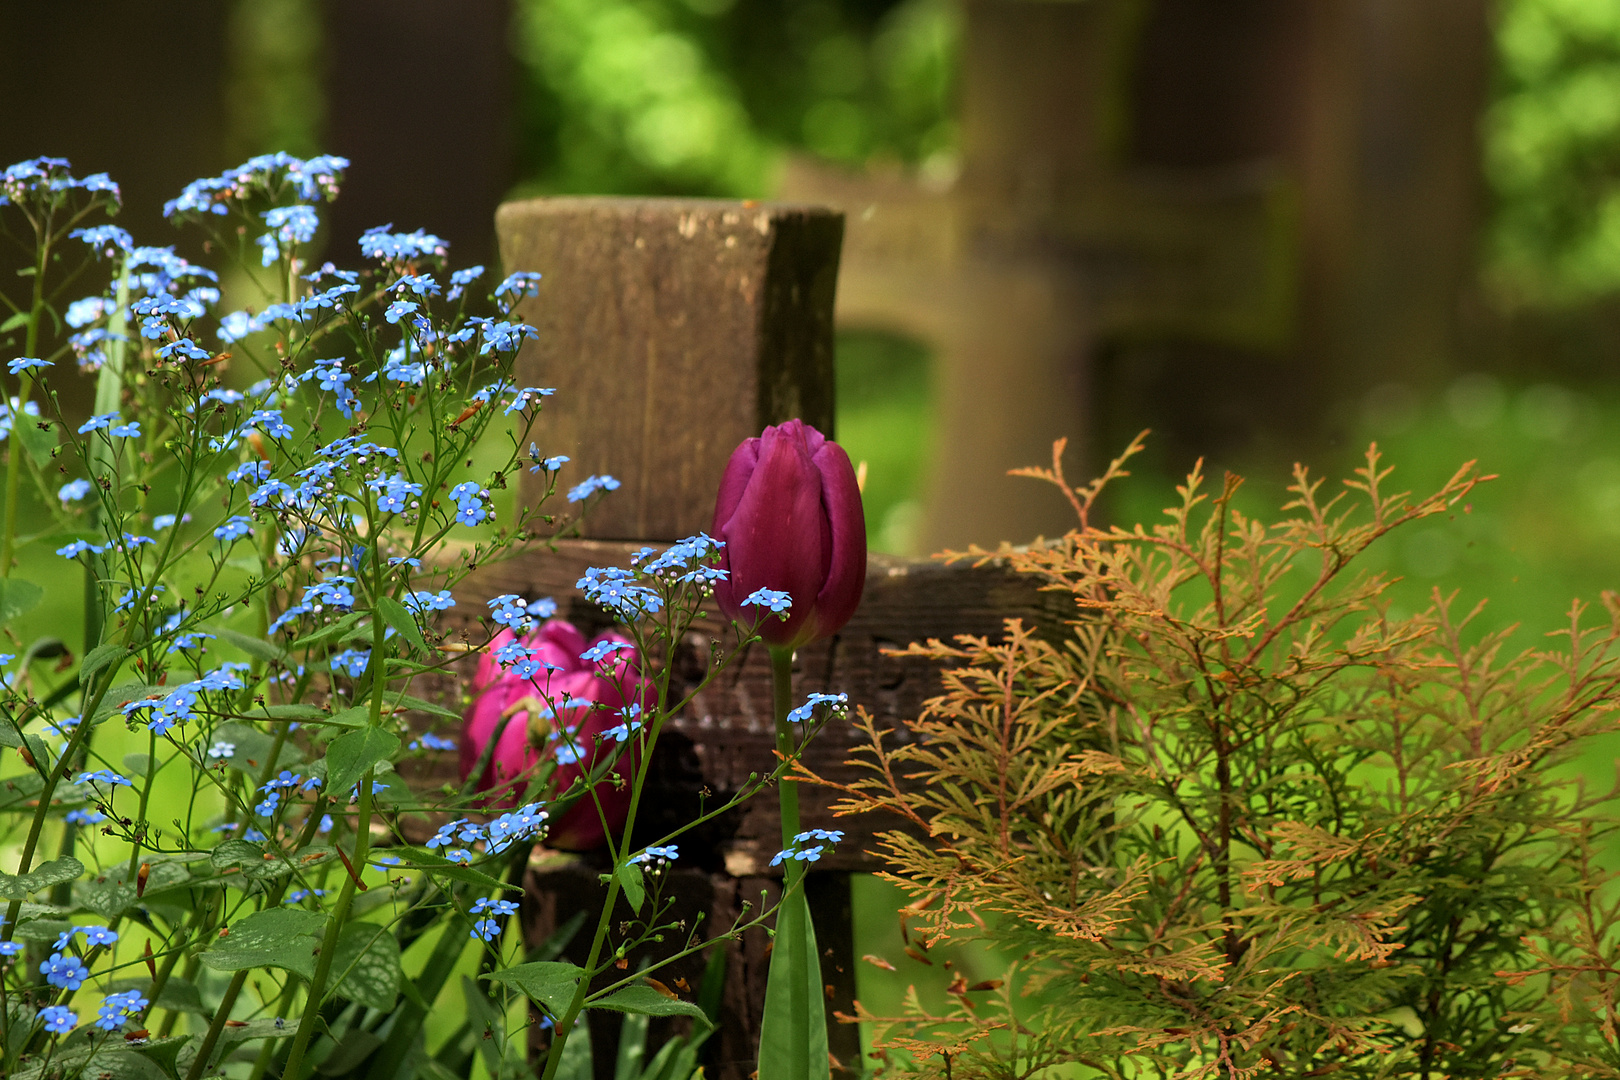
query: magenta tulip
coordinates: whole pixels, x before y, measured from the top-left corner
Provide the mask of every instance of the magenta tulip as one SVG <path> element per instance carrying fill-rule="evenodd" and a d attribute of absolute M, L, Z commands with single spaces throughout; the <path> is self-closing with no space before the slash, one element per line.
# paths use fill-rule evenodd
<path fill-rule="evenodd" d="M 535 676 L 525 679 L 495 663 L 493 652 L 514 639 L 509 630 L 497 636 L 481 659 L 472 684 L 477 696 L 465 715 L 460 750 L 460 771 L 465 782 L 507 713 L 511 713 L 476 789 L 494 793 L 487 803 L 489 810 L 513 807 L 535 769 L 545 760 L 558 760 L 549 791 L 558 795 L 618 749 L 618 743 L 600 736 L 623 722 L 618 710 L 633 702 L 648 710 L 653 702 L 651 683 L 641 671 L 639 656 L 633 649 L 618 650 L 609 661 L 594 665 L 579 658 L 588 646 L 604 640 L 626 640 L 611 631 L 588 643 L 572 623 L 553 619 L 523 640 L 530 657 L 543 665 Z M 568 812 L 550 822 L 547 845 L 562 850 L 585 851 L 603 844 L 608 831 L 621 829 L 628 814 L 632 773 L 639 759 L 634 739 L 612 768 L 613 777 L 599 782 L 594 795 L 581 798 Z M 546 700 L 556 708 L 556 716 L 531 727 L 531 720 Z"/>
<path fill-rule="evenodd" d="M 727 544 L 721 551 L 729 579 L 716 585 L 715 600 L 726 616 L 745 625 L 760 623 L 758 632 L 768 646 L 791 650 L 840 630 L 860 603 L 866 574 L 866 532 L 863 506 L 855 474 L 845 450 L 799 419 L 792 419 L 742 443 L 732 455 L 720 483 L 712 534 Z M 762 617 L 766 609 L 742 603 L 761 588 L 787 593 L 792 600 L 788 618 Z"/>

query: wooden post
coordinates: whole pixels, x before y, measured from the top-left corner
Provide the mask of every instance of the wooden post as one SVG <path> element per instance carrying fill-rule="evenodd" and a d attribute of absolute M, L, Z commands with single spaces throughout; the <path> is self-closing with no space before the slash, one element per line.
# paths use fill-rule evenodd
<path fill-rule="evenodd" d="M 481 569 L 457 590 L 460 610 L 482 610 L 482 599 L 504 593 L 555 597 L 566 617 L 593 629 L 604 620 L 572 587 L 588 566 L 624 565 L 642 542 L 675 539 L 708 527 L 722 466 L 737 442 L 793 414 L 831 428 L 831 316 L 841 220 L 821 208 L 668 200 L 558 199 L 507 205 L 497 217 L 507 269 L 547 274 L 538 296 L 519 310 L 541 333 L 518 359 L 523 383 L 558 387 L 538 426 L 545 453 L 568 453 L 576 476 L 609 471 L 623 481 L 590 524 L 591 536 Z M 999 633 L 1005 617 L 1048 622 L 1055 601 L 993 566 L 978 571 L 873 555 L 863 605 L 839 635 L 801 650 L 795 658 L 795 693 L 843 692 L 900 731 L 938 689 L 938 672 L 923 661 L 886 656 L 882 649 L 929 637 Z M 773 766 L 769 658 L 756 649 L 708 687 L 664 729 L 633 844 L 650 843 Z M 781 874 L 768 863 L 781 844 L 775 791 L 765 791 L 728 816 L 684 837 L 666 894 L 679 898 L 677 915 L 709 937 L 729 927 L 741 911 L 774 901 Z M 807 889 L 820 943 L 830 1011 L 852 1012 L 855 973 L 848 874 L 877 868 L 871 833 L 893 823 L 831 819 L 829 792 L 812 788 L 803 793 L 805 827 L 842 827 L 847 840 L 815 865 Z M 705 1054 L 710 1078 L 745 1080 L 754 1069 L 769 943 L 761 929 L 730 950 L 720 1029 Z M 600 858 L 540 852 L 526 880 L 523 919 L 526 941 L 539 945 L 577 913 L 601 903 Z M 850 779 L 851 730 L 834 723 L 813 740 L 806 761 L 821 774 Z M 719 624 L 699 625 L 669 660 L 677 684 L 694 685 Z M 597 1077 L 612 1077 L 618 1016 L 589 1014 Z M 857 1027 L 832 1023 L 830 1049 L 852 1076 L 861 1068 Z M 697 986 L 701 959 L 668 973 Z M 588 944 L 580 934 L 563 954 L 580 961 Z M 655 1022 L 654 1041 L 676 1031 L 672 1023 Z"/>
<path fill-rule="evenodd" d="M 820 207 L 673 199 L 559 198 L 505 204 L 496 217 L 505 268 L 545 274 L 540 294 L 518 310 L 540 334 L 518 357 L 519 384 L 556 386 L 560 393 L 547 403 L 542 429 L 546 454 L 568 454 L 578 475 L 610 474 L 624 486 L 591 515 L 585 535 L 602 538 L 669 541 L 709 529 L 719 479 L 733 448 L 765 427 L 797 416 L 832 437 L 834 414 L 832 310 L 843 226 L 842 215 Z"/>

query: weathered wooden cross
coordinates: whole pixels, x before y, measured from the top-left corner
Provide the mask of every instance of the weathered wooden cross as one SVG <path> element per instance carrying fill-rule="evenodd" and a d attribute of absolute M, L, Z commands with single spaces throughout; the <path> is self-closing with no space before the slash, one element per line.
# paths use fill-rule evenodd
<path fill-rule="evenodd" d="M 503 592 L 555 596 L 567 616 L 589 626 L 603 620 L 572 588 L 586 566 L 628 564 L 629 554 L 646 543 L 674 540 L 709 528 L 720 474 L 736 443 L 794 415 L 833 433 L 832 311 L 843 222 L 839 214 L 812 206 L 686 200 L 541 199 L 502 206 L 497 219 L 505 268 L 543 272 L 541 293 L 518 310 L 540 333 L 518 358 L 520 383 L 557 387 L 537 429 L 545 454 L 569 454 L 578 476 L 608 472 L 623 483 L 589 518 L 584 538 L 481 570 L 457 591 L 464 608 Z M 999 633 L 1004 617 L 1041 618 L 1051 605 L 1029 585 L 993 568 L 974 570 L 874 555 L 862 607 L 840 635 L 802 650 L 795 660 L 796 692 L 841 692 L 900 730 L 937 689 L 937 672 L 919 661 L 885 656 L 884 648 L 930 637 Z M 666 732 L 650 772 L 657 789 L 644 798 L 636 842 L 650 842 L 696 814 L 700 798 L 721 799 L 773 764 L 770 674 L 761 649 L 707 687 Z M 744 906 L 775 899 L 781 876 L 767 864 L 781 844 L 775 791 L 767 789 L 733 816 L 684 837 L 667 891 L 679 899 L 678 918 L 699 919 L 707 937 L 729 926 Z M 877 868 L 870 837 L 878 822 L 832 820 L 827 791 L 805 791 L 805 827 L 842 827 L 848 838 L 812 868 L 807 887 L 821 945 L 829 1011 L 850 1011 L 855 988 L 848 875 Z M 709 1045 L 709 1076 L 744 1080 L 753 1070 L 767 964 L 768 936 L 757 930 L 729 950 L 721 1029 Z M 579 910 L 595 911 L 602 897 L 597 859 L 540 851 L 530 867 L 522 909 L 526 940 L 538 945 Z M 807 761 L 821 774 L 849 778 L 850 731 L 832 723 L 812 742 Z M 678 678 L 697 679 L 713 623 L 669 658 Z M 597 1077 L 612 1077 L 617 1023 L 591 1023 Z M 858 1070 L 861 1050 L 854 1025 L 830 1025 L 831 1052 L 844 1065 Z M 669 974 L 697 987 L 702 961 Z M 581 934 L 563 955 L 585 952 Z"/>

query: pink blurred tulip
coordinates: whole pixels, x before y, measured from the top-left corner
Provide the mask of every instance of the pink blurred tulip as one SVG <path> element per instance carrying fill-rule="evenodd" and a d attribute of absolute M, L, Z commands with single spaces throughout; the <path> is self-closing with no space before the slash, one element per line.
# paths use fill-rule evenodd
<path fill-rule="evenodd" d="M 862 596 L 866 572 L 866 528 L 859 486 L 846 452 L 814 428 L 794 418 L 742 443 L 734 452 L 722 477 L 714 517 L 713 536 L 725 542 L 722 564 L 730 578 L 716 585 L 715 601 L 728 618 L 749 626 L 759 621 L 764 609 L 742 604 L 754 591 L 764 588 L 788 593 L 792 603 L 786 621 L 770 615 L 757 630 L 768 647 L 792 649 L 839 631 L 855 611 Z"/>
<path fill-rule="evenodd" d="M 651 682 L 640 670 L 639 655 L 633 647 L 618 650 L 597 664 L 580 658 L 589 647 L 604 641 L 629 642 L 621 633 L 606 632 L 588 643 L 575 626 L 554 618 L 522 641 L 542 669 L 528 680 L 500 667 L 493 655 L 515 637 L 504 629 L 481 657 L 472 685 L 477 695 L 465 715 L 460 748 L 460 771 L 464 782 L 510 709 L 512 713 L 478 782 L 478 790 L 496 792 L 487 805 L 490 810 L 515 806 L 532 772 L 546 759 L 558 760 L 549 790 L 553 795 L 566 792 L 577 779 L 620 748 L 612 739 L 602 740 L 598 736 L 624 722 L 618 711 L 633 702 L 648 711 L 654 700 Z M 608 831 L 622 828 L 629 809 L 630 785 L 639 757 L 633 740 L 612 768 L 612 777 L 598 783 L 594 798 L 585 794 L 567 813 L 551 821 L 546 845 L 561 850 L 584 851 L 603 845 Z M 532 707 L 549 701 L 557 714 L 544 724 L 549 733 L 542 747 L 536 747 L 530 735 Z"/>

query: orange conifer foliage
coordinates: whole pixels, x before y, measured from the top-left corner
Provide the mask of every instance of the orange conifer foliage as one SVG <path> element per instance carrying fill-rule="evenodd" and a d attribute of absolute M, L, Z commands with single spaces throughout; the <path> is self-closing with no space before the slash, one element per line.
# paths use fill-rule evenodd
<path fill-rule="evenodd" d="M 947 988 L 955 1007 L 932 1015 L 913 993 L 903 1015 L 877 1020 L 885 1070 L 925 1076 L 1027 1078 L 1064 1063 L 1111 1077 L 1619 1077 L 1620 901 L 1609 862 L 1620 789 L 1589 791 L 1569 765 L 1616 729 L 1620 687 L 1620 598 L 1605 593 L 1596 626 L 1584 604 L 1571 605 L 1568 628 L 1546 645 L 1511 654 L 1510 628 L 1485 628 L 1482 603 L 1465 612 L 1436 591 L 1427 610 L 1397 618 L 1382 598 L 1388 578 L 1358 571 L 1355 558 L 1392 530 L 1451 509 L 1484 479 L 1470 463 L 1429 496 L 1390 495 L 1376 446 L 1337 495 L 1296 466 L 1291 500 L 1274 523 L 1248 518 L 1233 505 L 1241 479 L 1229 474 L 1211 499 L 1196 468 L 1161 525 L 1128 529 L 1091 525 L 1096 497 L 1140 447 L 1140 437 L 1097 482 L 1075 489 L 1063 477 L 1058 444 L 1052 468 L 1026 472 L 1056 485 L 1075 507 L 1079 526 L 1056 543 L 955 557 L 1002 560 L 1074 599 L 1074 618 L 1055 636 L 1009 621 L 1002 640 L 929 641 L 906 651 L 948 662 L 943 688 L 901 743 L 862 716 L 864 779 L 844 787 L 840 813 L 891 810 L 912 826 L 882 835 L 891 877 L 914 898 L 902 915 L 926 943 L 982 939 L 1022 955 L 999 986 Z"/>

